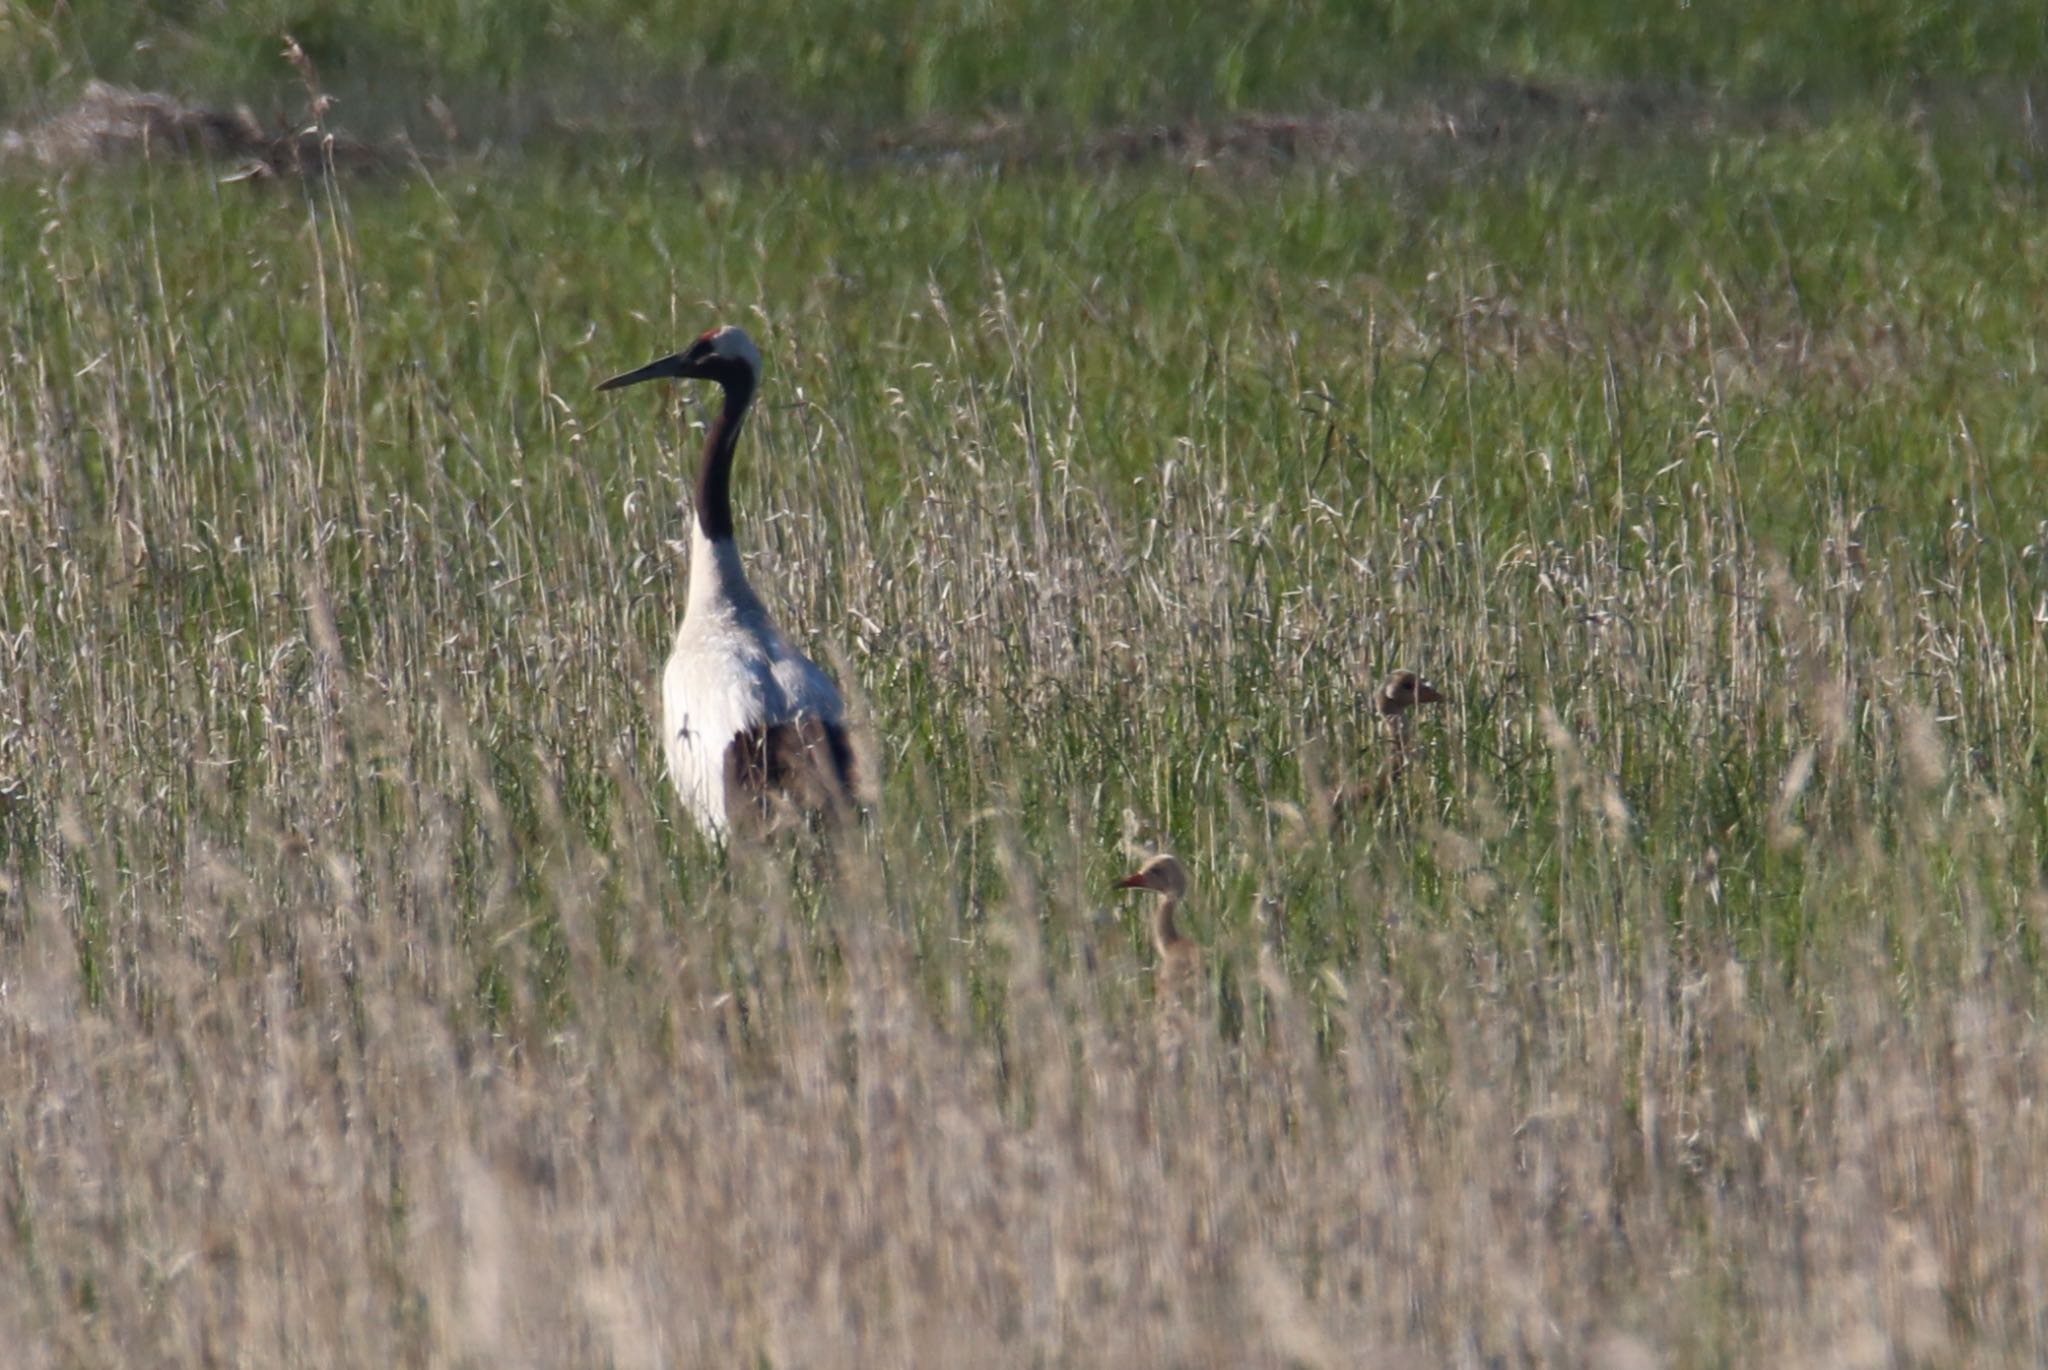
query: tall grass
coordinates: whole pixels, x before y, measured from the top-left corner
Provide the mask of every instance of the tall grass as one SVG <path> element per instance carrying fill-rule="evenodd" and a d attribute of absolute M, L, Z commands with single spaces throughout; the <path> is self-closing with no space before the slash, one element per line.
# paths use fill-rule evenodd
<path fill-rule="evenodd" d="M 2043 1354 L 2044 1199 L 2042 534 L 2038 525 L 2040 196 L 2025 145 L 1862 120 L 1633 151 L 1600 138 L 1461 177 L 1352 170 L 662 175 L 634 167 L 250 196 L 172 171 L 14 188 L 0 216 L 9 366 L 0 372 L 5 968 L 0 978 L 1 1326 L 35 1363 L 893 1363 L 1486 1364 L 2027 1363 Z M 658 772 L 649 695 L 681 597 L 682 495 L 699 399 L 600 401 L 589 383 L 723 317 L 753 329 L 771 363 L 738 478 L 741 529 L 760 585 L 853 690 L 886 780 L 872 820 L 830 848 L 716 853 L 689 829 Z M 1155 1001 L 1142 915 L 1105 888 L 1136 847 L 1171 846 L 1194 871 L 1203 985 L 1184 1009 Z M 1366 822 L 1330 829 L 1316 791 L 1375 762 L 1369 677 L 1403 663 L 1446 690 L 1396 794 Z"/>

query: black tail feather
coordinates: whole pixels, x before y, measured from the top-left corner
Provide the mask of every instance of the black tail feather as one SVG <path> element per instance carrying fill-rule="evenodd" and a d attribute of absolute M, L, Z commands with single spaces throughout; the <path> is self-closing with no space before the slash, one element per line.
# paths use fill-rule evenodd
<path fill-rule="evenodd" d="M 762 832 L 776 831 L 788 811 L 835 821 L 853 809 L 855 771 L 852 748 L 843 726 L 812 717 L 763 726 L 737 733 L 727 748 L 724 769 L 728 819 L 737 826 L 756 820 Z"/>

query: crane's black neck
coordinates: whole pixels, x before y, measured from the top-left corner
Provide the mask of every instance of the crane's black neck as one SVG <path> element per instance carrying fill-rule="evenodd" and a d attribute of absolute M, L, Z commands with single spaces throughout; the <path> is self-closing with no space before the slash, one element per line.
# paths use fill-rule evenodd
<path fill-rule="evenodd" d="M 756 379 L 752 369 L 740 363 L 721 367 L 708 375 L 722 387 L 724 398 L 719 412 L 708 430 L 695 485 L 696 515 L 700 530 L 708 540 L 727 540 L 735 536 L 729 490 L 731 466 L 737 440 L 756 388 Z"/>

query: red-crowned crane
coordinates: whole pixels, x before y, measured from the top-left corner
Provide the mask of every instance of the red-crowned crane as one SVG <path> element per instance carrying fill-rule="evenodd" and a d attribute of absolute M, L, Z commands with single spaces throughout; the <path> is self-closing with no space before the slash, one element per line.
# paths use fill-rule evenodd
<path fill-rule="evenodd" d="M 686 605 L 663 676 L 664 747 L 671 778 L 692 818 L 711 838 L 724 839 L 735 824 L 769 826 L 782 806 L 829 816 L 845 811 L 853 793 L 853 762 L 839 689 L 821 669 L 784 638 L 745 575 L 735 540 L 729 485 L 735 445 L 760 379 L 761 355 L 744 330 L 730 324 L 705 332 L 682 351 L 601 383 L 603 391 L 657 379 L 707 379 L 723 389 L 722 407 L 708 429 L 695 483 L 695 513 Z"/>

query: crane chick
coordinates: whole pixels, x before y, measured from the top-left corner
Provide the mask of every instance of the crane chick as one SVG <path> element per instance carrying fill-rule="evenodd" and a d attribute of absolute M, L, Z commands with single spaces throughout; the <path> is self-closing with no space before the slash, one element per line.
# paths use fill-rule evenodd
<path fill-rule="evenodd" d="M 1153 942 L 1158 956 L 1158 982 L 1162 993 L 1183 991 L 1194 979 L 1201 959 L 1197 944 L 1178 929 L 1177 912 L 1190 887 L 1184 867 L 1172 854 L 1161 853 L 1146 860 L 1137 871 L 1115 882 L 1115 889 L 1152 889 L 1157 895 L 1152 921 Z"/>

